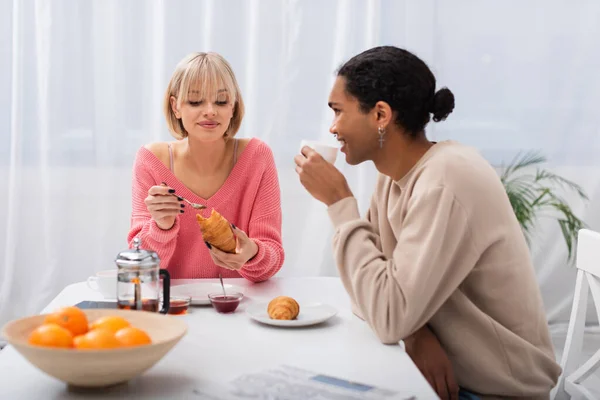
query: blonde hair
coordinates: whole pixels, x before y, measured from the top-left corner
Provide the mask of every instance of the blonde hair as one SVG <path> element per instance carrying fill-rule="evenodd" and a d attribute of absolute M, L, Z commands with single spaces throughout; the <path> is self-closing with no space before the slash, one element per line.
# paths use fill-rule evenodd
<path fill-rule="evenodd" d="M 171 96 L 176 97 L 178 107 L 188 101 L 191 89 L 199 88 L 198 99 L 216 99 L 217 95 L 222 88 L 227 91 L 229 101 L 233 102 L 233 115 L 224 136 L 226 140 L 235 136 L 241 125 L 245 110 L 241 92 L 231 66 L 221 55 L 212 52 L 206 53 L 195 52 L 188 55 L 178 63 L 167 88 L 163 106 L 168 128 L 173 136 L 178 139 L 182 139 L 188 136 L 181 119 L 176 117 L 171 105 Z"/>

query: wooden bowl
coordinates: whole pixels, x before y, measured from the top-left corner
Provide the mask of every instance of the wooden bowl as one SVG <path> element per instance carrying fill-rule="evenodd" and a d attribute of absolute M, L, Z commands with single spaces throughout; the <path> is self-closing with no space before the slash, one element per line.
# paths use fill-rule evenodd
<path fill-rule="evenodd" d="M 152 344 L 142 346 L 100 350 L 63 349 L 30 345 L 27 340 L 31 332 L 43 323 L 45 315 L 38 315 L 11 321 L 3 327 L 2 334 L 11 345 L 32 364 L 44 372 L 70 385 L 84 387 L 101 387 L 125 382 L 139 375 L 150 368 L 162 358 L 187 333 L 187 325 L 179 318 L 143 311 L 108 309 L 89 309 L 84 311 L 90 323 L 103 316 L 114 315 L 123 317 L 132 325 L 146 331 L 152 339 Z"/>

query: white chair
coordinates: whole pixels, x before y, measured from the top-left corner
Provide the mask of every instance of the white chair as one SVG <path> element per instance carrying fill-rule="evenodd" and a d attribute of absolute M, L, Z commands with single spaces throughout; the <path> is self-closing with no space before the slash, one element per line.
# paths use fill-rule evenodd
<path fill-rule="evenodd" d="M 551 398 L 558 400 L 574 398 L 575 399 L 596 399 L 595 395 L 582 386 L 582 382 L 597 370 L 600 365 L 600 349 L 584 363 L 578 363 L 581 357 L 588 299 L 588 291 L 591 291 L 596 310 L 600 319 L 600 233 L 585 229 L 581 229 L 578 234 L 578 239 L 576 257 L 577 274 L 573 304 L 563 353 L 561 362 L 562 374 L 556 387 L 553 391 Z"/>

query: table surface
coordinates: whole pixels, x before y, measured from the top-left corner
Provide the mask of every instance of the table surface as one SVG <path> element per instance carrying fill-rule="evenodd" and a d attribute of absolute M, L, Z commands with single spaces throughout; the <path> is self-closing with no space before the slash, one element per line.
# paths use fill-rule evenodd
<path fill-rule="evenodd" d="M 436 399 L 436 396 L 401 345 L 382 345 L 367 324 L 352 313 L 348 297 L 339 278 L 316 277 L 312 278 L 276 278 L 255 285 L 244 279 L 227 279 L 225 282 L 242 287 L 245 297 L 234 314 L 219 314 L 210 306 L 192 307 L 188 314 L 180 316 L 189 326 L 188 333 L 163 359 L 145 373 L 125 384 L 91 393 L 72 388 L 38 370 L 10 346 L 0 352 L 0 399 L 58 399 L 135 397 L 172 398 L 194 398 L 193 390 L 207 385 L 224 383 L 245 374 L 285 365 L 296 367 L 395 391 L 402 395 L 415 396 L 419 399 Z M 255 301 L 268 301 L 278 295 L 292 296 L 301 304 L 318 302 L 328 304 L 340 310 L 336 316 L 322 324 L 300 328 L 280 328 L 254 322 L 244 311 Z M 82 282 L 68 286 L 44 309 L 43 314 L 62 306 L 73 305 L 83 300 L 102 300 L 102 296 Z M 173 280 L 172 285 L 194 283 L 200 280 Z"/>

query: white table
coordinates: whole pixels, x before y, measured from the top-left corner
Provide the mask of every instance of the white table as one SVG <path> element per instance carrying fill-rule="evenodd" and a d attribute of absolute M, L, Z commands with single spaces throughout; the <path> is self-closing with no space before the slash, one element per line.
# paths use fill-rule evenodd
<path fill-rule="evenodd" d="M 241 375 L 271 368 L 284 364 L 392 390 L 408 395 L 416 395 L 418 399 L 436 399 L 436 395 L 400 345 L 391 346 L 381 344 L 366 323 L 352 314 L 348 297 L 339 278 L 275 278 L 261 284 L 253 284 L 243 279 L 228 279 L 227 283 L 243 287 L 246 298 L 234 314 L 219 314 L 210 307 L 193 307 L 187 315 L 177 317 L 185 320 L 189 327 L 187 335 L 155 366 L 127 384 L 92 393 L 75 390 L 36 369 L 10 346 L 0 352 L 0 399 L 56 399 L 142 397 L 173 399 L 194 398 L 193 390 L 209 383 L 229 381 Z M 339 315 L 320 325 L 294 329 L 273 327 L 260 324 L 250 319 L 244 309 L 254 301 L 267 301 L 278 295 L 292 296 L 300 302 L 323 302 L 338 308 Z M 87 287 L 84 282 L 67 286 L 42 312 L 47 312 L 66 305 L 73 305 L 83 300 L 102 300 L 101 296 Z M 172 285 L 195 282 L 192 280 L 174 280 Z"/>

